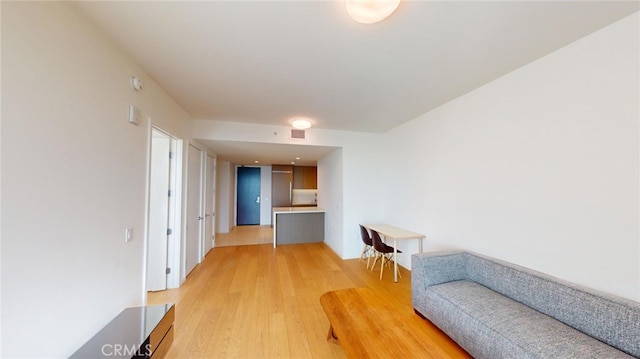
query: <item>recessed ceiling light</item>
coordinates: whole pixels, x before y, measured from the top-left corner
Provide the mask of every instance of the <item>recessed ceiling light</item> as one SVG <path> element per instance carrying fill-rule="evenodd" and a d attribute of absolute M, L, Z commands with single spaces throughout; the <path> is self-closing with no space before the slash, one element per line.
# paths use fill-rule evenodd
<path fill-rule="evenodd" d="M 256 160 L 253 162 L 257 164 L 260 162 L 257 160 Z"/>
<path fill-rule="evenodd" d="M 294 160 L 293 162 L 292 160 L 291 164 L 295 164 Z"/>
<path fill-rule="evenodd" d="M 296 157 L 296 160 L 300 160 L 300 157 Z"/>

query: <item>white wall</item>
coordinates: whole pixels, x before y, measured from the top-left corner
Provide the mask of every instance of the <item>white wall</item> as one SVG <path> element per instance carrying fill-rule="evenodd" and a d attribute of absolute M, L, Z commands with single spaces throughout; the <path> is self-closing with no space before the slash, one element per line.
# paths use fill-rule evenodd
<path fill-rule="evenodd" d="M 271 185 L 272 175 L 271 170 L 271 166 L 260 166 L 261 170 L 261 191 L 260 214 L 260 225 L 271 225 L 272 219 L 271 196 L 272 189 Z"/>
<path fill-rule="evenodd" d="M 70 355 L 125 307 L 143 304 L 145 198 L 149 128 L 148 117 L 175 135 L 187 138 L 191 125 L 189 115 L 172 101 L 141 69 L 80 15 L 71 4 L 59 2 L 3 2 L 2 8 L 2 297 L 3 357 L 66 357 Z M 131 103 L 142 110 L 143 120 L 139 127 L 127 123 L 127 110 Z M 131 75 L 141 76 L 145 84 L 143 92 L 133 91 L 128 83 Z M 124 243 L 125 227 L 134 227 L 133 241 Z"/>
<path fill-rule="evenodd" d="M 318 207 L 323 208 L 328 211 L 325 214 L 325 243 L 335 252 L 340 256 L 344 253 L 343 244 L 343 174 L 342 148 L 333 151 L 318 161 L 317 166 L 318 192 Z"/>
<path fill-rule="evenodd" d="M 566 279 L 635 300 L 640 300 L 639 167 L 639 22 L 638 13 L 599 31 L 389 132 L 384 138 L 387 145 L 385 207 L 385 217 L 390 222 L 428 235 L 426 249 L 463 248 L 504 259 Z M 409 256 L 403 256 L 401 263 L 409 265 Z"/>
<path fill-rule="evenodd" d="M 384 179 L 388 176 L 403 176 L 405 173 L 389 173 L 385 168 L 387 164 L 386 159 L 383 155 L 383 140 L 378 136 L 371 136 L 370 138 L 364 137 L 351 139 L 350 145 L 343 148 L 343 219 L 344 223 L 343 234 L 343 251 L 339 254 L 344 258 L 355 258 L 360 256 L 363 245 L 359 228 L 359 224 L 388 222 L 384 216 L 384 202 L 385 193 L 391 189 L 384 186 Z"/>
<path fill-rule="evenodd" d="M 232 165 L 227 161 L 217 161 L 216 192 L 216 233 L 228 233 L 233 226 L 231 216 L 233 205 L 230 194 L 234 191 L 232 185 L 236 181 L 232 179 Z"/>

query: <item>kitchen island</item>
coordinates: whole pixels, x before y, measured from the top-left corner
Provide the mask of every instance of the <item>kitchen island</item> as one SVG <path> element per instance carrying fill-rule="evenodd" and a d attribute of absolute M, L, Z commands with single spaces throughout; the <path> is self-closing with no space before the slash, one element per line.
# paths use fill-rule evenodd
<path fill-rule="evenodd" d="M 310 207 L 301 207 L 273 207 L 273 244 L 274 248 L 279 244 L 310 243 L 324 241 L 324 216 L 325 210 L 321 208 L 309 206 Z"/>

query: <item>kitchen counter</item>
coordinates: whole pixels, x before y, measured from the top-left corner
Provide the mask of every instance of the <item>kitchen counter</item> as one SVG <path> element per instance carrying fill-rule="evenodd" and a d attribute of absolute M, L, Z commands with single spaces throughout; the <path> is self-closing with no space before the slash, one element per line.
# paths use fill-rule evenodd
<path fill-rule="evenodd" d="M 316 206 L 306 205 L 308 206 L 297 205 L 293 205 L 295 206 L 287 207 L 273 207 L 273 213 L 290 213 L 294 212 L 301 213 L 324 212 L 325 212 L 325 210 Z"/>
<path fill-rule="evenodd" d="M 277 244 L 312 243 L 324 241 L 324 216 L 325 210 L 314 206 L 297 206 L 293 207 L 273 207 L 273 244 L 275 249 Z"/>

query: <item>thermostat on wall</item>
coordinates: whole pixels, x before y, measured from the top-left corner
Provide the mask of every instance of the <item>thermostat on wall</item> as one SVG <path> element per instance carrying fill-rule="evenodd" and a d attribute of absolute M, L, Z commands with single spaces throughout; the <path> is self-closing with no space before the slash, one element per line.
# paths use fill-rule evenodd
<path fill-rule="evenodd" d="M 141 118 L 140 110 L 135 107 L 132 105 L 130 105 L 129 108 L 129 122 L 133 124 L 138 125 L 140 122 L 140 116 Z"/>
<path fill-rule="evenodd" d="M 135 76 L 132 76 L 130 80 L 132 88 L 137 91 L 141 91 L 143 87 L 142 80 L 139 78 Z"/>

